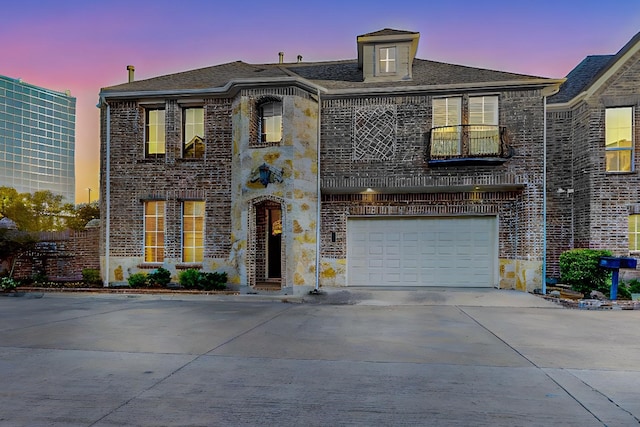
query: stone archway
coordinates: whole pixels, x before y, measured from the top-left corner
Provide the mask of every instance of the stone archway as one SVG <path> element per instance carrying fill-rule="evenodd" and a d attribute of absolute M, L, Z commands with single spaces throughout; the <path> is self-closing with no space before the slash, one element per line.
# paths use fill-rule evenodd
<path fill-rule="evenodd" d="M 249 286 L 276 290 L 286 286 L 286 254 L 284 225 L 284 201 L 280 198 L 273 196 L 264 196 L 252 200 L 249 205 L 248 226 L 248 244 L 247 269 Z"/>

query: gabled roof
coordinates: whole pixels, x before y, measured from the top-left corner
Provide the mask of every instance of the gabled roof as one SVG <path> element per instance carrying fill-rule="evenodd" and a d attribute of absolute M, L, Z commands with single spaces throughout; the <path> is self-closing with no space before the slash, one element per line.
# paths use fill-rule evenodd
<path fill-rule="evenodd" d="M 384 82 L 364 83 L 361 71 L 358 67 L 358 60 L 349 60 L 308 63 L 282 64 L 248 64 L 240 61 L 152 78 L 103 88 L 101 94 L 108 96 L 126 92 L 149 92 L 197 90 L 223 88 L 233 81 L 248 80 L 263 81 L 300 78 L 327 90 L 362 90 L 378 88 L 382 89 L 402 86 L 408 89 L 419 86 L 470 85 L 484 83 L 515 82 L 531 82 L 543 80 L 554 81 L 540 77 L 478 68 L 419 59 L 415 59 L 413 65 L 413 80 L 398 82 Z"/>
<path fill-rule="evenodd" d="M 386 28 L 378 31 L 363 34 L 358 36 L 358 38 L 363 37 L 372 37 L 383 36 L 410 35 L 419 34 L 419 33 L 411 31 L 391 29 L 392 28 Z"/>
<path fill-rule="evenodd" d="M 567 76 L 566 81 L 561 87 L 558 93 L 548 98 L 548 103 L 552 104 L 567 103 L 586 91 L 591 91 L 603 84 L 609 72 L 613 71 L 618 68 L 628 55 L 632 54 L 640 49 L 640 33 L 638 33 L 619 51 L 614 55 L 594 55 L 588 56 L 575 67 Z"/>
<path fill-rule="evenodd" d="M 477 88 L 496 90 L 502 87 L 531 86 L 541 87 L 560 84 L 561 80 L 557 80 L 528 75 L 505 72 L 419 59 L 414 59 L 412 65 L 412 78 L 408 80 L 367 82 L 363 81 L 363 71 L 358 66 L 358 59 L 335 61 L 267 64 L 250 64 L 239 61 L 193 70 L 102 88 L 100 96 L 130 98 L 143 96 L 158 97 L 165 95 L 179 96 L 197 93 L 216 93 L 226 97 L 239 87 L 257 85 L 297 84 L 312 90 L 320 90 L 325 93 L 340 96 L 348 96 L 352 94 L 396 92 L 419 90 L 466 90 Z M 388 38 L 418 42 L 419 33 L 386 28 L 379 31 L 368 33 L 357 37 L 367 39 Z"/>
<path fill-rule="evenodd" d="M 567 76 L 567 80 L 561 87 L 558 93 L 548 98 L 549 104 L 568 102 L 583 91 L 587 86 L 602 69 L 609 64 L 614 55 L 594 55 L 588 56 L 575 67 Z"/>

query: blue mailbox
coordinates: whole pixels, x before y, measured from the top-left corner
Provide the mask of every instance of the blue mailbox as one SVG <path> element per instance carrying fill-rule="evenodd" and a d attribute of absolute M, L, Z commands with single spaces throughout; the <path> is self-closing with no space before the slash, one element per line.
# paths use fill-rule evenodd
<path fill-rule="evenodd" d="M 600 267 L 612 270 L 612 282 L 610 292 L 610 300 L 617 300 L 617 294 L 619 274 L 619 269 L 624 268 L 635 269 L 637 265 L 637 261 L 635 258 L 627 257 L 621 257 L 605 256 L 599 258 L 598 264 Z"/>

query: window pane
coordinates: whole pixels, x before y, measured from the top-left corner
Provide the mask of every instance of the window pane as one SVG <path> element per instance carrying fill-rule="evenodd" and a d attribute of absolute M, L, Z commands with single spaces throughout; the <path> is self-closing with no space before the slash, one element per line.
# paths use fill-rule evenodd
<path fill-rule="evenodd" d="M 145 146 L 145 155 L 157 155 L 165 153 L 165 111 L 162 109 L 148 109 L 146 112 Z"/>
<path fill-rule="evenodd" d="M 183 204 L 183 232 L 182 236 L 183 246 L 183 262 L 203 262 L 204 232 L 204 221 L 205 203 L 202 201 L 185 201 Z"/>
<path fill-rule="evenodd" d="M 282 138 L 282 104 L 279 102 L 269 102 L 261 106 L 261 138 L 262 142 L 280 142 Z"/>
<path fill-rule="evenodd" d="M 378 62 L 378 66 L 381 73 L 396 73 L 396 47 L 388 47 L 386 48 L 380 48 L 378 51 L 379 58 Z"/>
<path fill-rule="evenodd" d="M 498 116 L 498 96 L 480 96 L 478 97 L 469 97 L 469 125 L 499 125 Z"/>
<path fill-rule="evenodd" d="M 640 251 L 640 215 L 629 215 L 629 251 Z"/>
<path fill-rule="evenodd" d="M 165 201 L 151 201 L 144 204 L 144 253 L 144 262 L 162 262 L 164 251 L 164 217 Z"/>
<path fill-rule="evenodd" d="M 633 155 L 633 107 L 621 107 L 619 108 L 607 108 L 605 111 L 605 129 L 606 171 L 611 172 L 626 172 L 634 170 L 632 161 Z"/>
<path fill-rule="evenodd" d="M 183 111 L 183 156 L 186 158 L 201 158 L 204 154 L 204 108 L 200 107 L 196 107 L 194 108 L 185 108 Z"/>

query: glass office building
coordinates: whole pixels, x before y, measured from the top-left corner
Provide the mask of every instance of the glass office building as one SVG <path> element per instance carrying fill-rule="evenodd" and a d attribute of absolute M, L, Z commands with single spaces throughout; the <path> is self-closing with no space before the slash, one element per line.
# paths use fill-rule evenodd
<path fill-rule="evenodd" d="M 75 142 L 75 117 L 76 99 L 69 94 L 54 91 L 25 83 L 20 80 L 0 75 L 0 186 L 12 187 L 21 193 L 49 190 L 64 197 L 66 202 L 75 203 L 75 166 L 74 162 Z"/>

